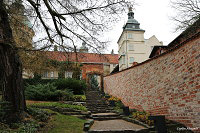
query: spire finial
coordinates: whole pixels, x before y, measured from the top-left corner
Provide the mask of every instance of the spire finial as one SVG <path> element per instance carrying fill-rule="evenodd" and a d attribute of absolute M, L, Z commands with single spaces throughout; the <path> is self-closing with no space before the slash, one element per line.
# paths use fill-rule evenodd
<path fill-rule="evenodd" d="M 132 12 L 132 7 L 130 5 L 129 10 L 129 12 Z"/>
<path fill-rule="evenodd" d="M 133 19 L 134 18 L 134 14 L 132 10 L 133 9 L 131 5 L 128 9 L 129 9 L 128 15 L 128 19 Z"/>

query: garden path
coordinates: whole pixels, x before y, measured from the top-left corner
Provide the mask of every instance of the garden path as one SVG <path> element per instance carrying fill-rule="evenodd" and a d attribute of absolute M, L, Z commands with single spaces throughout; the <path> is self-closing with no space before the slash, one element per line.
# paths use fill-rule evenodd
<path fill-rule="evenodd" d="M 143 133 L 148 132 L 148 129 L 142 126 L 128 122 L 122 119 L 120 115 L 115 113 L 113 110 L 113 108 L 107 103 L 106 103 L 105 99 L 103 99 L 100 92 L 99 91 L 89 90 L 88 90 L 86 94 L 86 102 L 88 110 L 92 112 L 91 117 L 94 121 L 93 125 L 91 127 L 88 132 L 89 133 L 114 133 L 121 132 L 126 133 L 139 132 Z"/>

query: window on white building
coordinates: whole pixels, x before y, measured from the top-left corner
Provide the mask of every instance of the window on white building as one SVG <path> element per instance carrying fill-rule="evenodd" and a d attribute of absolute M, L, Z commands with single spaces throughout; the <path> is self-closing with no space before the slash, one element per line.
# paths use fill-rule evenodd
<path fill-rule="evenodd" d="M 129 60 L 130 58 L 129 62 L 132 63 L 134 62 L 134 57 L 130 57 Z"/>
<path fill-rule="evenodd" d="M 128 33 L 128 39 L 132 39 L 133 37 L 134 36 L 130 33 Z"/>
<path fill-rule="evenodd" d="M 67 71 L 65 73 L 65 78 L 72 78 L 73 72 Z"/>
<path fill-rule="evenodd" d="M 48 72 L 47 71 L 43 73 L 43 77 L 47 78 L 48 76 Z"/>
<path fill-rule="evenodd" d="M 50 77 L 53 78 L 54 76 L 54 72 L 53 71 L 50 73 Z"/>
<path fill-rule="evenodd" d="M 133 51 L 134 49 L 134 45 L 133 44 L 129 44 L 128 47 L 129 51 Z"/>

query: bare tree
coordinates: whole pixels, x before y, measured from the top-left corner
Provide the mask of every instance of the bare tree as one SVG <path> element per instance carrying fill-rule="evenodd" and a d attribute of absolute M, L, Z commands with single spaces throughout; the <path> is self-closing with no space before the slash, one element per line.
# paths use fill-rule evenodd
<path fill-rule="evenodd" d="M 45 31 L 46 35 L 40 34 L 39 40 L 35 42 L 40 49 L 42 49 L 56 44 L 68 50 L 76 52 L 77 42 L 80 41 L 84 41 L 91 48 L 98 51 L 106 47 L 106 41 L 99 38 L 102 34 L 102 32 L 109 28 L 109 24 L 114 22 L 120 19 L 120 15 L 124 10 L 130 2 L 123 0 L 100 0 L 96 1 L 90 0 L 24 0 L 22 3 L 22 0 L 0 0 L 0 88 L 3 92 L 3 100 L 7 101 L 11 103 L 11 113 L 8 118 L 19 118 L 18 112 L 22 112 L 26 110 L 23 87 L 22 82 L 22 69 L 20 60 L 18 56 L 18 50 L 23 49 L 29 51 L 25 48 L 17 46 L 13 37 L 12 30 L 10 25 L 9 16 L 11 16 L 8 11 L 10 5 L 14 2 L 18 2 L 24 5 L 25 14 L 21 14 L 27 16 L 33 21 L 32 27 L 35 31 Z"/>
<path fill-rule="evenodd" d="M 54 43 L 64 48 L 76 51 L 76 47 L 78 42 L 82 41 L 86 42 L 86 45 L 92 49 L 97 50 L 95 51 L 100 51 L 106 47 L 107 41 L 102 38 L 102 32 L 109 29 L 111 24 L 119 20 L 120 19 L 120 15 L 128 4 L 128 2 L 124 0 L 102 0 L 98 1 L 84 0 L 76 0 L 72 1 L 68 0 L 27 0 L 26 4 L 27 10 L 35 10 L 30 14 L 26 14 L 32 18 L 37 24 L 41 24 L 42 29 L 46 31 L 47 35 L 40 39 L 44 40 L 43 38 L 48 38 L 49 40 L 46 45 L 49 45 L 50 43 Z M 35 27 L 34 30 L 37 31 L 38 27 Z M 41 43 L 38 45 L 41 46 Z"/>
<path fill-rule="evenodd" d="M 177 24 L 176 31 L 179 30 L 184 30 L 189 26 L 191 25 L 200 18 L 200 0 L 172 0 L 171 3 L 172 8 L 176 10 L 174 11 L 177 11 L 177 15 L 172 17 L 172 18 Z"/>

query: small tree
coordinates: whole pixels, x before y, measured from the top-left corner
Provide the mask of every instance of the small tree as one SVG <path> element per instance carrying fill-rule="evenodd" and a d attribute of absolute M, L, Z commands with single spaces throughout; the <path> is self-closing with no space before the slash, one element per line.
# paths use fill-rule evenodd
<path fill-rule="evenodd" d="M 99 88 L 99 84 L 97 80 L 97 77 L 95 75 L 91 75 L 90 82 L 91 88 L 94 89 L 98 89 Z"/>

